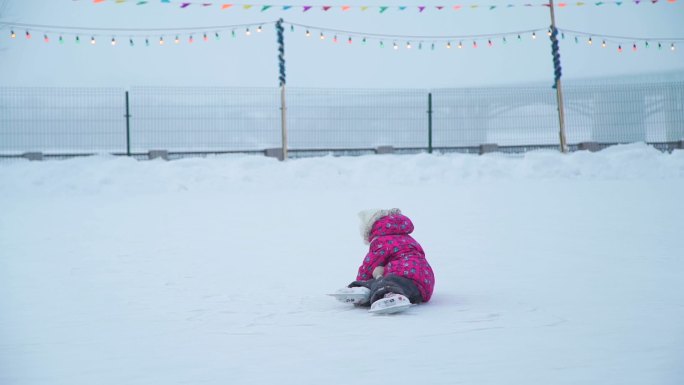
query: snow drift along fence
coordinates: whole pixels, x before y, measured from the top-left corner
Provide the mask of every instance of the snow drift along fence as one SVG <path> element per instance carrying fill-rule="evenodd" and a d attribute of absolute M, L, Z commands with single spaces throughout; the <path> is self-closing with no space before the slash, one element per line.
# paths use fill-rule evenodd
<path fill-rule="evenodd" d="M 128 90 L 113 88 L 0 88 L 0 156 L 7 158 L 33 152 L 51 156 L 70 156 L 100 153 L 127 155 L 147 155 L 150 150 L 163 150 L 169 153 L 183 155 L 240 152 L 260 152 L 281 147 L 279 88 L 134 87 Z M 295 156 L 324 152 L 361 153 L 384 149 L 397 152 L 510 150 L 517 151 L 541 147 L 558 148 L 558 122 L 554 90 L 549 87 L 515 87 L 422 90 L 332 89 L 291 88 L 287 90 L 288 147 Z M 641 142 L 658 143 L 669 148 L 679 146 L 684 137 L 684 82 L 641 84 L 579 85 L 567 82 L 564 90 L 567 138 L 572 148 L 594 148 L 613 143 Z"/>

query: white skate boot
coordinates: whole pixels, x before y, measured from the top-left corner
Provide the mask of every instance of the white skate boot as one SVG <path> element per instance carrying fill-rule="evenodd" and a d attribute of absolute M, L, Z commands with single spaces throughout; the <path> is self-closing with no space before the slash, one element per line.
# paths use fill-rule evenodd
<path fill-rule="evenodd" d="M 411 305 L 410 301 L 406 296 L 399 294 L 391 293 L 387 293 L 384 297 L 374 302 L 369 310 L 370 313 L 377 314 L 391 314 L 396 313 L 407 310 Z"/>

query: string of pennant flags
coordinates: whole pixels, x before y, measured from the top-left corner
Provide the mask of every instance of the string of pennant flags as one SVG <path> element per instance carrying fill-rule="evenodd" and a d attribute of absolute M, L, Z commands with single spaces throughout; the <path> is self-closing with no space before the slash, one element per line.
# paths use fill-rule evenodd
<path fill-rule="evenodd" d="M 131 4 L 142 6 L 157 3 L 175 6 L 182 9 L 193 8 L 206 8 L 211 7 L 223 10 L 250 10 L 262 12 L 273 11 L 309 12 L 316 10 L 324 12 L 335 11 L 347 12 L 354 10 L 364 12 L 368 11 L 382 13 L 393 11 L 399 12 L 414 11 L 418 13 L 423 13 L 427 11 L 453 11 L 483 9 L 489 10 L 528 7 L 551 7 L 549 2 L 515 4 L 511 3 L 505 4 L 485 4 L 475 3 L 431 6 L 421 5 L 390 6 L 386 5 L 360 5 L 356 6 L 346 5 L 279 5 L 256 3 L 245 4 L 241 3 L 205 2 L 161 0 L 155 1 L 125 0 L 72 0 L 80 2 L 90 2 L 94 4 L 110 3 L 119 4 Z M 598 7 L 608 5 L 621 6 L 625 4 L 638 5 L 647 4 L 675 3 L 679 0 L 614 0 L 612 1 L 588 1 L 562 2 L 554 4 L 555 8 L 594 6 Z"/>
<path fill-rule="evenodd" d="M 6 36 L 12 40 L 29 40 L 42 39 L 44 43 L 73 44 L 108 44 L 112 46 L 127 45 L 131 47 L 144 46 L 160 46 L 186 44 L 241 38 L 262 34 L 264 30 L 274 25 L 275 21 L 247 24 L 170 28 L 151 28 L 143 29 L 121 28 L 93 28 L 0 22 L 0 28 L 7 31 Z M 372 46 L 397 50 L 423 50 L 476 48 L 483 47 L 491 48 L 513 43 L 536 41 L 542 36 L 551 37 L 551 29 L 541 28 L 500 33 L 469 35 L 450 35 L 432 36 L 377 34 L 326 28 L 295 23 L 287 23 L 283 23 L 289 32 L 307 39 L 341 45 L 351 45 Z M 605 48 L 613 48 L 619 53 L 628 50 L 635 51 L 652 48 L 661 50 L 676 51 L 677 43 L 684 43 L 684 38 L 668 38 L 613 36 L 558 28 L 558 35 L 561 41 Z"/>

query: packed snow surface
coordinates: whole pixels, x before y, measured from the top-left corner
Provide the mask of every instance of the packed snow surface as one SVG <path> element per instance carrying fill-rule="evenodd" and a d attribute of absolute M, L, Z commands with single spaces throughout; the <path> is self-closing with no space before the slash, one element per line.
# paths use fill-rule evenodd
<path fill-rule="evenodd" d="M 684 220 L 684 150 L 665 154 L 642 144 L 613 147 L 596 153 L 529 152 L 523 156 L 485 155 L 390 155 L 296 159 L 283 162 L 255 155 L 169 161 L 143 161 L 106 155 L 68 160 L 0 162 L 0 385 L 267 384 L 431 384 L 678 385 L 684 383 Z M 353 280 L 367 248 L 358 235 L 357 211 L 372 208 L 399 207 L 417 226 L 413 236 L 423 245 L 437 278 L 434 299 L 395 316 L 377 316 L 326 296 Z"/>

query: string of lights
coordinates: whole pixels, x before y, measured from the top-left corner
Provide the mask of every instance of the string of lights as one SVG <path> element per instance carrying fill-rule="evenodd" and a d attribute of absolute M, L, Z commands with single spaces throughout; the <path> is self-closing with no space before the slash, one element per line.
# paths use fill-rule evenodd
<path fill-rule="evenodd" d="M 25 39 L 32 39 L 34 34 L 42 35 L 43 40 L 48 43 L 54 39 L 62 45 L 69 40 L 79 45 L 85 38 L 92 45 L 96 45 L 98 41 L 107 38 L 112 46 L 117 46 L 122 39 L 127 39 L 130 46 L 137 46 L 136 41 L 142 41 L 146 46 L 150 46 L 155 39 L 157 44 L 162 45 L 169 41 L 175 44 L 186 42 L 190 44 L 199 39 L 207 42 L 211 38 L 218 40 L 227 35 L 233 39 L 241 35 L 251 36 L 252 32 L 261 33 L 265 26 L 276 22 L 268 21 L 269 22 L 244 24 L 189 27 L 163 28 L 127 28 L 113 27 L 109 28 L 97 27 L 84 27 L 15 23 L 0 22 L 0 26 L 10 30 L 10 38 L 17 39 L 17 30 L 22 30 Z"/>
<path fill-rule="evenodd" d="M 265 28 L 275 25 L 276 21 L 242 24 L 163 28 L 86 27 L 0 22 L 0 29 L 7 30 L 9 38 L 15 40 L 22 37 L 26 40 L 31 40 L 36 35 L 40 36 L 45 43 L 57 42 L 63 44 L 70 42 L 78 44 L 85 40 L 93 46 L 103 40 L 116 47 L 123 39 L 133 48 L 141 42 L 144 46 L 188 43 L 190 44 L 199 39 L 204 41 L 219 40 L 223 37 L 237 38 L 262 33 Z M 434 50 L 439 47 L 461 49 L 466 47 L 477 48 L 481 46 L 492 47 L 514 41 L 534 41 L 544 34 L 550 36 L 551 32 L 548 28 L 531 29 L 498 33 L 463 35 L 416 35 L 371 33 L 328 28 L 296 23 L 285 23 L 290 33 L 298 33 L 307 38 L 335 43 L 341 43 L 366 45 L 372 42 L 380 48 Z M 669 38 L 620 36 L 570 30 L 558 28 L 561 41 L 567 41 L 605 48 L 612 47 L 619 52 L 628 49 L 636 52 L 640 48 L 653 48 L 675 51 L 678 43 L 684 42 L 684 38 L 676 37 Z"/>

